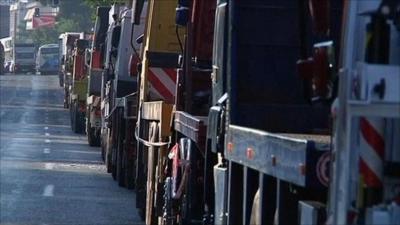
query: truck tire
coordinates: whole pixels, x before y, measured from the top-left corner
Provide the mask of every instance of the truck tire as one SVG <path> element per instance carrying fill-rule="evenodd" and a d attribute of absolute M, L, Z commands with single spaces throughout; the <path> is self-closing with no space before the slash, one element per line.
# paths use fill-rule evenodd
<path fill-rule="evenodd" d="M 116 148 L 117 154 L 117 159 L 116 164 L 117 170 L 116 168 L 117 174 L 116 173 L 118 184 L 121 187 L 125 187 L 125 173 L 124 168 L 125 170 L 124 164 L 123 153 L 125 152 L 124 145 L 124 136 L 125 131 L 124 126 L 124 122 L 123 117 L 122 110 L 118 110 L 117 113 L 117 128 L 119 132 L 118 131 L 117 138 L 117 150 Z"/>
<path fill-rule="evenodd" d="M 135 179 L 134 181 L 135 171 L 135 164 L 133 159 L 129 159 L 127 154 L 125 150 L 123 154 L 123 159 L 125 167 L 124 172 L 124 176 L 126 188 L 130 189 L 134 189 L 135 185 Z"/>
<path fill-rule="evenodd" d="M 98 135 L 96 135 L 96 128 L 90 127 L 90 122 L 87 129 L 87 135 L 89 146 L 95 147 L 99 147 L 100 145 L 100 139 Z"/>
<path fill-rule="evenodd" d="M 145 208 L 137 208 L 137 210 L 138 214 L 142 221 L 145 221 L 146 215 L 146 213 Z"/>
<path fill-rule="evenodd" d="M 70 108 L 70 115 L 71 129 L 74 133 L 76 129 L 76 122 L 75 118 L 76 120 L 75 113 L 76 115 L 75 110 L 75 101 Z"/>
<path fill-rule="evenodd" d="M 105 150 L 105 160 L 107 171 L 107 173 L 113 173 L 112 158 L 112 153 L 111 155 L 112 147 L 110 141 L 110 131 L 108 128 L 107 133 L 105 139 Z M 112 176 L 114 176 L 113 174 Z"/>
<path fill-rule="evenodd" d="M 59 86 L 62 87 L 63 87 L 64 84 L 62 79 L 60 77 L 59 80 Z"/>
<path fill-rule="evenodd" d="M 117 161 L 116 150 L 114 146 L 112 146 L 112 151 L 110 163 L 111 173 L 113 180 L 116 180 L 117 178 L 117 174 L 116 176 L 117 172 L 116 161 Z"/>
<path fill-rule="evenodd" d="M 106 162 L 105 159 L 105 146 L 103 145 L 105 145 L 103 141 L 103 139 L 100 139 L 101 154 L 102 159 L 104 163 Z"/>
<path fill-rule="evenodd" d="M 84 131 L 84 114 L 78 110 L 78 103 L 75 101 L 74 101 L 71 107 L 71 127 L 73 132 L 76 133 L 83 133 Z"/>
<path fill-rule="evenodd" d="M 123 150 L 117 149 L 117 157 L 116 174 L 116 179 L 120 187 L 125 187 L 125 179 L 124 175 L 125 175 L 123 164 L 123 153 L 122 155 Z"/>

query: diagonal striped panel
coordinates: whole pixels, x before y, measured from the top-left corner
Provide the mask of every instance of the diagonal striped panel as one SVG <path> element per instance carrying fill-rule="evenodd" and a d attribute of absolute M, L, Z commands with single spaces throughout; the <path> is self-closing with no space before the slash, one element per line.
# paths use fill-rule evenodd
<path fill-rule="evenodd" d="M 174 69 L 168 68 L 164 68 L 150 67 L 148 71 L 148 78 L 151 86 L 150 89 L 150 96 L 164 100 L 170 103 L 174 102 L 176 83 L 176 70 Z"/>
<path fill-rule="evenodd" d="M 385 148 L 383 135 L 384 129 L 384 120 L 375 118 L 360 118 L 360 129 L 361 133 L 360 138 L 360 172 L 364 178 L 365 184 L 369 187 L 375 187 L 377 188 L 382 187 L 383 165 L 384 163 L 384 150 Z"/>

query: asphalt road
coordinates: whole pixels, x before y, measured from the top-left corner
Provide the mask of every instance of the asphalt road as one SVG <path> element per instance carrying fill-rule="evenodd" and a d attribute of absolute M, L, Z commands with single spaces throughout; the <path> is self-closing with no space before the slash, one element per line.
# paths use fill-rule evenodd
<path fill-rule="evenodd" d="M 143 224 L 138 217 L 135 206 L 135 195 L 133 191 L 118 187 L 106 170 L 102 162 L 99 148 L 89 147 L 85 136 L 75 134 L 70 130 L 69 113 L 62 105 L 62 91 L 58 84 L 58 76 L 22 75 L 11 75 L 9 76 L 0 76 L 0 195 L 0 225 L 7 225 L 95 225 L 99 224 L 114 225 Z"/>

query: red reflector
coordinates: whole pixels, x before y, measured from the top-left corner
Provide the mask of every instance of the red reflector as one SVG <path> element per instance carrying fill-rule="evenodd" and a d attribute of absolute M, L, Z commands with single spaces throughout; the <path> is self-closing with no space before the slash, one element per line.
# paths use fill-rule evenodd
<path fill-rule="evenodd" d="M 251 148 L 247 148 L 246 153 L 247 158 L 251 160 L 254 158 L 255 153 L 253 149 Z"/>
<path fill-rule="evenodd" d="M 275 155 L 271 155 L 271 160 L 272 166 L 276 166 L 277 162 L 276 156 Z"/>
<path fill-rule="evenodd" d="M 306 166 L 304 164 L 300 163 L 299 166 L 299 171 L 301 175 L 305 176 L 306 174 Z"/>
<path fill-rule="evenodd" d="M 229 142 L 227 145 L 227 149 L 229 153 L 232 153 L 233 151 L 234 146 L 232 142 Z"/>
<path fill-rule="evenodd" d="M 97 110 L 97 108 L 94 112 L 95 115 L 100 117 L 101 115 L 101 110 Z"/>
<path fill-rule="evenodd" d="M 81 112 L 85 112 L 86 110 L 86 104 L 84 103 L 79 103 L 78 111 L 79 110 Z"/>

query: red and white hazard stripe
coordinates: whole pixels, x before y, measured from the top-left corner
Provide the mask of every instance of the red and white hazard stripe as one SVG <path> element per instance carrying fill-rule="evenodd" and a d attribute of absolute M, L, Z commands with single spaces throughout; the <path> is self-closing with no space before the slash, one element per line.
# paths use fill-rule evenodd
<path fill-rule="evenodd" d="M 150 92 L 152 97 L 164 100 L 170 103 L 173 103 L 174 101 L 177 77 L 176 70 L 172 68 L 162 68 L 150 67 L 148 73 L 148 78 L 150 82 Z"/>
<path fill-rule="evenodd" d="M 363 178 L 366 186 L 369 187 L 378 188 L 382 187 L 383 169 L 385 148 L 384 137 L 384 130 L 385 122 L 383 119 L 375 118 L 360 118 L 360 130 L 361 134 L 360 143 L 360 171 Z"/>

